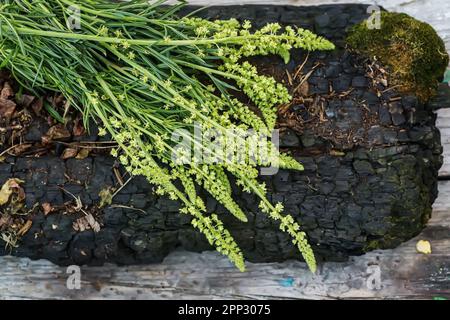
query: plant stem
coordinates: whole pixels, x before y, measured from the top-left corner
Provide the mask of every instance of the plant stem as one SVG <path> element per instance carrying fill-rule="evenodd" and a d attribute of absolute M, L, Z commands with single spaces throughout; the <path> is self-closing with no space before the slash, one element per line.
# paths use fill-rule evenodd
<path fill-rule="evenodd" d="M 245 40 L 257 39 L 261 37 L 257 35 L 252 35 L 229 37 L 222 38 L 202 39 L 177 40 L 165 39 L 152 40 L 148 39 L 132 39 L 113 37 L 94 35 L 83 34 L 68 32 L 49 31 L 29 28 L 22 27 L 14 28 L 17 33 L 25 35 L 31 35 L 56 38 L 78 40 L 93 41 L 103 43 L 111 43 L 120 44 L 126 42 L 132 45 L 155 46 L 192 46 L 199 45 L 222 44 L 241 43 Z M 3 30 L 1 31 L 7 31 L 11 29 L 6 26 L 1 26 Z M 284 37 L 287 39 L 295 39 L 295 37 Z"/>

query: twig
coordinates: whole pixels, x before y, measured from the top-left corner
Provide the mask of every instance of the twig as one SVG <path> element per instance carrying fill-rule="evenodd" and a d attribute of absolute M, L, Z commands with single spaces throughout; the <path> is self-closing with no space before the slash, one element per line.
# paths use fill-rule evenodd
<path fill-rule="evenodd" d="M 315 66 L 314 66 L 312 70 L 311 70 L 303 77 L 302 78 L 298 86 L 294 89 L 293 93 L 297 92 L 306 80 L 309 79 L 309 78 L 315 70 L 318 65 L 317 65 Z"/>
<path fill-rule="evenodd" d="M 131 176 L 125 183 L 122 183 L 122 184 L 114 193 L 111 198 L 112 199 L 128 184 L 134 177 L 135 176 Z"/>
<path fill-rule="evenodd" d="M 124 182 L 122 176 L 120 174 L 119 170 L 115 167 L 114 166 L 113 171 L 120 185 L 123 186 L 124 184 Z"/>
<path fill-rule="evenodd" d="M 80 196 L 76 197 L 74 194 L 60 186 L 58 186 L 62 191 L 68 194 L 73 197 L 76 202 L 77 205 L 76 206 L 74 209 L 77 211 L 81 211 L 80 210 L 87 215 L 87 213 L 82 209 L 83 205 Z"/>
<path fill-rule="evenodd" d="M 296 79 L 298 75 L 301 71 L 305 65 L 309 57 L 309 52 L 308 52 L 306 57 L 304 61 L 298 68 L 294 75 L 294 80 Z"/>
<path fill-rule="evenodd" d="M 122 205 L 112 205 L 109 207 L 114 208 L 120 208 L 133 210 L 141 212 L 145 214 L 147 213 L 147 212 L 141 209 L 136 208 L 128 206 Z"/>
<path fill-rule="evenodd" d="M 85 143 L 83 142 L 73 143 L 68 143 L 60 141 L 54 141 L 54 143 L 56 143 L 64 145 L 71 147 L 89 149 L 110 149 L 118 146 L 117 145 L 105 146 L 87 146 L 81 145 Z"/>
<path fill-rule="evenodd" d="M 293 84 L 293 80 L 291 75 L 288 71 L 287 68 L 285 71 L 288 78 L 289 85 L 292 86 Z"/>
<path fill-rule="evenodd" d="M 18 146 L 23 145 L 21 144 L 17 145 L 15 145 L 8 148 L 2 152 L 0 153 L 0 157 L 4 156 L 4 155 L 10 151 Z"/>

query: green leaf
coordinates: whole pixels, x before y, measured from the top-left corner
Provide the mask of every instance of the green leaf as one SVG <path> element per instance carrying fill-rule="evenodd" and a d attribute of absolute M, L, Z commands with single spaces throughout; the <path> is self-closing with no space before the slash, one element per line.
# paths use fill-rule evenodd
<path fill-rule="evenodd" d="M 279 53 L 279 54 L 284 60 L 285 64 L 288 64 L 290 60 L 291 56 L 290 58 L 290 51 L 286 49 L 281 49 Z"/>
<path fill-rule="evenodd" d="M 44 105 L 44 107 L 46 110 L 51 116 L 52 117 L 59 122 L 64 124 L 65 123 L 64 118 L 49 104 L 51 103 L 45 102 Z"/>

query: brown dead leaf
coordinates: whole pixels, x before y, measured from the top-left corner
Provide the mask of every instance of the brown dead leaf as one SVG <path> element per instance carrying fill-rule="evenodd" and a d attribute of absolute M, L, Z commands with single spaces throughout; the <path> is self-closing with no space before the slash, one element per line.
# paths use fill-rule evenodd
<path fill-rule="evenodd" d="M 24 189 L 20 186 L 20 183 L 23 183 L 24 181 L 16 179 L 10 179 L 10 186 L 13 190 L 13 192 L 17 194 L 17 198 L 13 199 L 17 202 L 20 202 L 24 200 L 25 198 L 25 193 Z"/>
<path fill-rule="evenodd" d="M 44 144 L 48 144 L 53 141 L 56 140 L 61 140 L 66 139 L 71 137 L 71 135 L 69 131 L 65 126 L 61 124 L 57 124 L 57 125 L 52 126 L 42 138 L 42 143 Z"/>
<path fill-rule="evenodd" d="M 26 234 L 30 229 L 32 225 L 32 220 L 28 220 L 20 229 L 17 234 L 18 236 L 22 236 Z"/>
<path fill-rule="evenodd" d="M 40 113 L 43 107 L 44 103 L 44 102 L 42 98 L 35 100 L 33 104 L 31 106 L 32 109 L 36 115 L 40 115 Z"/>
<path fill-rule="evenodd" d="M 8 226 L 12 224 L 13 220 L 11 216 L 7 214 L 2 214 L 4 215 L 0 215 L 0 229 L 3 226 Z"/>
<path fill-rule="evenodd" d="M 8 202 L 10 197 L 14 190 L 13 191 L 14 187 L 19 194 L 19 198 L 24 197 L 24 192 L 22 188 L 21 188 L 19 184 L 23 182 L 22 180 L 16 179 L 13 178 L 6 181 L 3 185 L 0 190 L 0 205 L 4 205 Z"/>
<path fill-rule="evenodd" d="M 24 189 L 21 187 L 19 185 L 16 189 L 17 197 L 15 200 L 17 204 L 18 203 L 23 202 L 25 200 L 26 196 Z"/>
<path fill-rule="evenodd" d="M 50 128 L 47 134 L 52 137 L 53 140 L 57 140 L 61 139 L 70 138 L 71 136 L 70 132 L 68 130 L 64 125 L 60 124 L 59 124 Z"/>
<path fill-rule="evenodd" d="M 30 143 L 25 143 L 18 145 L 13 148 L 11 152 L 16 156 L 17 156 L 28 150 L 32 147 L 32 144 Z"/>
<path fill-rule="evenodd" d="M 20 105 L 28 109 L 33 102 L 35 98 L 36 97 L 31 95 L 25 94 L 23 94 L 20 99 L 19 104 Z"/>
<path fill-rule="evenodd" d="M 12 114 L 13 115 L 16 108 L 16 104 L 14 101 L 2 98 L 0 98 L 0 117 L 7 118 L 11 118 Z"/>
<path fill-rule="evenodd" d="M 299 95 L 303 97 L 308 96 L 309 92 L 309 83 L 306 81 L 305 80 L 302 84 L 297 87 L 297 91 L 299 94 Z"/>
<path fill-rule="evenodd" d="M 78 153 L 78 150 L 75 148 L 66 148 L 63 152 L 61 156 L 61 159 L 65 160 L 67 159 L 76 157 Z"/>
<path fill-rule="evenodd" d="M 9 180 L 8 180 L 10 188 L 17 188 L 19 187 L 19 183 L 23 181 L 19 181 L 15 179 L 11 179 Z"/>
<path fill-rule="evenodd" d="M 8 99 L 13 96 L 14 96 L 14 92 L 9 82 L 5 82 L 0 94 L 0 98 L 4 99 Z"/>
<path fill-rule="evenodd" d="M 77 118 L 74 122 L 73 133 L 74 136 L 79 137 L 77 136 L 81 136 L 85 133 L 85 129 L 81 120 L 82 119 Z"/>
<path fill-rule="evenodd" d="M 82 160 L 88 157 L 90 153 L 90 149 L 84 148 L 79 151 L 77 157 L 76 155 L 76 159 Z"/>
<path fill-rule="evenodd" d="M 45 216 L 46 216 L 54 209 L 50 203 L 46 202 L 41 205 Z"/>

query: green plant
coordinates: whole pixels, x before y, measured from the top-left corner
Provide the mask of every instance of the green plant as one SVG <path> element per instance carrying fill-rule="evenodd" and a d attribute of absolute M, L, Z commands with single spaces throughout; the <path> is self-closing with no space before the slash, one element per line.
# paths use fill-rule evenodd
<path fill-rule="evenodd" d="M 212 21 L 189 17 L 178 19 L 174 16 L 180 6 L 162 8 L 163 0 L 150 4 L 145 0 L 115 4 L 102 0 L 87 0 L 80 2 L 69 0 L 6 0 L 0 7 L 0 56 L 3 60 L 2 67 L 7 67 L 24 87 L 38 93 L 47 90 L 62 92 L 68 101 L 83 113 L 85 125 L 90 121 L 99 121 L 102 134 L 110 133 L 120 148 L 111 151 L 131 174 L 144 176 L 157 187 L 156 192 L 181 202 L 184 206 L 181 212 L 193 216 L 192 225 L 201 231 L 218 251 L 228 256 L 241 271 L 245 269 L 243 254 L 216 214 L 207 216 L 204 201 L 198 196 L 196 185 L 203 187 L 240 220 L 247 221 L 246 215 L 233 199 L 228 174 L 232 174 L 243 191 L 255 193 L 259 197 L 261 210 L 279 222 L 280 229 L 290 234 L 312 271 L 317 268 L 314 255 L 299 224 L 289 215 L 282 215 L 283 207 L 281 203 L 274 205 L 267 199 L 265 185 L 258 181 L 258 165 L 276 165 L 283 168 L 301 170 L 303 166 L 287 155 L 280 155 L 269 139 L 276 120 L 276 105 L 290 101 L 288 90 L 272 78 L 259 75 L 256 68 L 242 59 L 250 56 L 276 54 L 288 61 L 290 48 L 303 48 L 309 50 L 330 50 L 334 48 L 332 43 L 306 30 L 287 27 L 283 30 L 278 24 L 269 24 L 254 33 L 250 22 L 240 23 L 236 20 Z M 241 145 L 245 144 L 243 132 L 251 128 L 264 137 L 256 145 L 269 144 L 269 155 L 252 162 L 238 163 L 200 143 L 189 134 L 183 135 L 190 145 L 214 156 L 216 161 L 203 163 L 175 148 L 171 134 L 182 129 L 186 132 L 194 132 L 197 123 L 203 128 L 230 135 Z M 81 30 L 67 28 L 68 6 L 79 7 L 81 14 Z M 229 92 L 240 88 L 261 111 L 263 118 L 259 117 Z"/>

